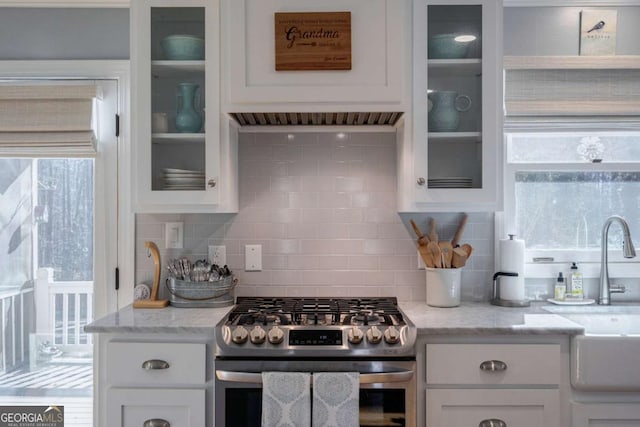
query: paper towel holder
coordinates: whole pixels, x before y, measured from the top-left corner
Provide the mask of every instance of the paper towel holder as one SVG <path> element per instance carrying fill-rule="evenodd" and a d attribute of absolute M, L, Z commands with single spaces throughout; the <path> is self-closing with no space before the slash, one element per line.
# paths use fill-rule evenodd
<path fill-rule="evenodd" d="M 501 299 L 500 295 L 498 279 L 502 276 L 511 277 L 518 277 L 520 274 L 513 272 L 496 272 L 493 276 L 493 295 L 490 301 L 490 304 L 499 306 L 508 307 L 526 307 L 530 306 L 530 300 L 511 300 Z"/>

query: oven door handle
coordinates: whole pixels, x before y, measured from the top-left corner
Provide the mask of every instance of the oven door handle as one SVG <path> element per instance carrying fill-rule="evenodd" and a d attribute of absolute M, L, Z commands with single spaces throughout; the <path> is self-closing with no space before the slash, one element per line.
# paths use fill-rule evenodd
<path fill-rule="evenodd" d="M 359 380 L 360 384 L 381 384 L 407 382 L 411 380 L 414 374 L 414 371 L 397 371 L 395 372 L 389 372 L 362 374 L 359 375 Z M 254 373 L 216 370 L 216 376 L 218 380 L 228 382 L 255 384 L 262 384 L 262 373 Z M 313 374 L 311 377 L 311 384 L 313 384 Z"/>

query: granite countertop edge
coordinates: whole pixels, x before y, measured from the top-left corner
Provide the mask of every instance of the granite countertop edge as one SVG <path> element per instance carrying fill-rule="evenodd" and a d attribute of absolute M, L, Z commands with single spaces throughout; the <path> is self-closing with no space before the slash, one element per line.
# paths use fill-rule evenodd
<path fill-rule="evenodd" d="M 545 303 L 532 303 L 530 307 L 520 308 L 497 307 L 483 302 L 463 302 L 460 306 L 451 308 L 436 308 L 420 302 L 400 302 L 400 307 L 406 315 L 416 326 L 418 335 L 488 335 L 493 334 L 516 335 L 542 335 L 546 334 L 577 335 L 585 333 L 583 327 L 560 316 L 544 310 Z M 213 334 L 217 323 L 231 310 L 232 306 L 217 308 L 178 308 L 170 306 L 162 309 L 135 309 L 130 305 L 96 320 L 85 327 L 86 333 L 172 333 Z"/>

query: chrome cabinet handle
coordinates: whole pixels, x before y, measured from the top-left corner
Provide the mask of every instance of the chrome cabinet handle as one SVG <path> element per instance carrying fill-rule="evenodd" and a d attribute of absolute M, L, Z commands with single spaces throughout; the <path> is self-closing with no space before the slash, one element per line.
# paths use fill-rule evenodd
<path fill-rule="evenodd" d="M 425 178 L 421 177 L 420 176 L 417 180 L 417 184 L 421 186 L 423 186 L 426 182 Z"/>
<path fill-rule="evenodd" d="M 209 181 L 208 179 L 208 186 L 212 188 L 214 188 L 217 184 L 215 180 L 214 179 L 210 179 Z"/>
<path fill-rule="evenodd" d="M 146 370 L 156 370 L 167 369 L 170 367 L 169 363 L 163 360 L 156 359 L 152 359 L 146 361 L 142 363 L 142 368 Z"/>
<path fill-rule="evenodd" d="M 499 371 L 503 371 L 507 370 L 507 364 L 501 361 L 497 360 L 488 360 L 490 361 L 485 361 L 480 364 L 480 369 L 484 371 L 494 372 Z"/>
<path fill-rule="evenodd" d="M 401 371 L 397 372 L 389 372 L 366 374 L 360 374 L 359 379 L 360 384 L 380 384 L 410 381 L 415 372 L 412 371 Z M 261 373 L 224 371 L 216 370 L 216 376 L 219 380 L 227 382 L 258 384 L 262 384 L 262 377 Z M 311 377 L 311 384 L 313 384 L 313 374 Z"/>
<path fill-rule="evenodd" d="M 163 419 L 148 419 L 143 423 L 143 427 L 170 427 L 170 423 L 167 421 Z"/>
<path fill-rule="evenodd" d="M 505 427 L 507 426 L 505 422 L 499 419 L 487 419 L 480 422 L 479 427 Z"/>

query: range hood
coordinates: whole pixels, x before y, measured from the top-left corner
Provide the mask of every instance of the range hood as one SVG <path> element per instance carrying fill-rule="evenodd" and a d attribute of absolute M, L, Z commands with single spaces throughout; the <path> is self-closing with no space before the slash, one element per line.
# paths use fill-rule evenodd
<path fill-rule="evenodd" d="M 401 112 L 308 112 L 304 113 L 296 112 L 241 112 L 229 114 L 240 126 L 352 126 L 394 126 L 403 113 Z"/>

